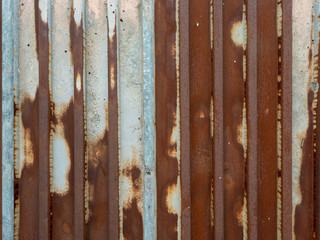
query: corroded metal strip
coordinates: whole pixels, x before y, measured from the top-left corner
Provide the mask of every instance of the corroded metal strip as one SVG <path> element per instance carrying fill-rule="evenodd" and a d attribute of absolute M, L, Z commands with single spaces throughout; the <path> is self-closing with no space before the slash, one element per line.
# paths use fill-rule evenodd
<path fill-rule="evenodd" d="M 189 7 L 189 1 L 180 1 L 179 8 L 180 38 L 180 83 L 181 115 L 181 184 L 181 239 L 187 240 L 191 239 L 191 195 L 190 188 L 191 190 L 190 167 L 190 111 L 189 76 Z"/>
<path fill-rule="evenodd" d="M 120 204 L 120 238 L 129 240 L 134 239 L 143 239 L 143 180 L 144 176 L 143 157 L 143 108 L 142 104 L 143 100 L 142 61 L 142 28 L 141 21 L 142 17 L 141 4 L 142 0 L 120 0 L 118 10 L 118 42 L 119 56 L 118 60 L 119 80 L 119 116 L 120 120 L 119 125 L 120 131 L 119 140 L 120 144 L 119 171 L 120 175 L 119 180 Z"/>
<path fill-rule="evenodd" d="M 49 239 L 49 164 L 50 124 L 49 126 L 50 118 L 50 105 L 49 82 L 49 40 L 48 17 L 48 0 L 36 0 L 34 5 L 35 9 L 35 18 L 37 45 L 37 51 L 39 63 L 39 117 L 39 139 L 39 203 L 38 209 L 39 213 L 39 221 L 38 225 L 39 233 L 39 239 Z"/>
<path fill-rule="evenodd" d="M 155 154 L 155 100 L 154 67 L 154 1 L 146 0 L 142 0 L 142 17 L 143 39 L 143 113 L 143 120 L 144 138 L 143 142 L 144 148 L 144 223 L 144 239 L 156 240 L 156 189 Z"/>
<path fill-rule="evenodd" d="M 319 113 L 318 98 L 319 80 L 319 33 L 320 29 L 319 18 L 320 6 L 318 1 L 308 2 L 306 6 L 300 6 L 307 18 L 312 24 L 310 28 L 305 28 L 305 34 L 308 34 L 308 41 L 304 42 L 306 48 L 301 60 L 304 64 L 305 70 L 304 75 L 305 85 L 300 90 L 301 92 L 294 91 L 294 95 L 298 93 L 304 97 L 306 101 L 301 107 L 305 113 L 306 110 L 308 118 L 303 123 L 308 124 L 303 127 L 303 132 L 299 134 L 295 130 L 294 143 L 295 144 L 302 140 L 300 147 L 300 153 L 294 158 L 295 162 L 299 168 L 298 176 L 294 171 L 293 175 L 299 179 L 299 189 L 295 189 L 296 191 L 293 199 L 295 208 L 294 213 L 294 239 L 301 239 L 305 238 L 314 239 L 319 239 L 318 226 L 318 185 L 317 181 L 318 175 L 318 149 L 319 131 L 318 127 Z M 297 123 L 295 118 L 299 118 L 299 115 L 295 112 L 297 104 L 294 100 L 293 105 L 293 114 L 294 120 L 293 124 L 301 131 L 302 123 Z M 296 12 L 298 4 L 294 2 L 294 7 L 293 12 L 295 20 L 301 21 L 300 14 Z M 298 83 L 297 74 L 294 70 L 293 86 Z M 294 30 L 301 34 L 301 30 L 298 26 L 294 26 Z M 298 41 L 294 38 L 293 46 L 295 51 L 297 46 L 295 45 Z M 298 148 L 294 144 L 292 148 Z M 298 48 L 302 53 L 301 48 Z"/>
<path fill-rule="evenodd" d="M 16 194 L 16 231 L 16 238 L 29 239 L 37 239 L 39 236 L 38 226 L 39 222 L 39 157 L 39 96 L 39 70 L 37 46 L 36 33 L 35 10 L 35 1 L 19 1 L 19 83 L 18 92 L 19 96 L 18 103 L 18 107 L 21 113 L 17 116 L 18 126 L 14 126 L 19 134 L 16 144 L 18 151 L 19 157 L 16 161 L 15 167 L 17 180 L 15 190 L 18 190 L 18 194 Z"/>
<path fill-rule="evenodd" d="M 2 215 L 0 215 L 2 219 L 2 232 L 1 230 L 2 239 L 14 239 L 13 229 L 14 231 L 14 187 L 13 180 L 14 176 L 13 157 L 14 144 L 13 133 L 14 110 L 13 103 L 13 93 L 14 65 L 14 57 L 13 53 L 14 45 L 14 25 L 12 19 L 14 19 L 14 1 L 7 0 L 1 2 L 1 14 L 2 18 L 1 31 L 1 40 L 2 42 L 1 47 L 2 51 L 1 58 L 1 65 L 2 69 L 1 74 L 2 81 L 1 86 L 2 87 L 1 96 L 2 103 L 1 120 L 2 130 L 1 134 L 2 140 L 2 149 L 1 153 L 2 157 L 2 202 Z"/>
<path fill-rule="evenodd" d="M 248 81 L 247 85 L 248 103 L 248 140 L 247 177 L 248 199 L 248 239 L 258 239 L 258 230 L 257 225 L 258 221 L 257 210 L 257 204 L 258 176 L 257 171 L 258 167 L 257 160 L 257 113 L 257 43 L 257 0 L 248 0 L 247 3 L 248 7 L 247 16 L 248 27 L 247 34 L 248 41 L 247 48 L 247 54 L 248 58 L 247 61 L 248 75 L 247 77 Z"/>
<path fill-rule="evenodd" d="M 74 101 L 74 68 L 72 64 L 72 57 L 70 49 L 70 16 L 72 9 L 72 3 L 68 0 L 62 1 L 54 1 L 52 4 L 51 55 L 52 64 L 51 83 L 51 89 L 52 100 L 51 109 L 52 113 L 51 124 L 52 148 L 52 163 L 50 175 L 51 199 L 50 219 L 51 223 L 50 232 L 52 239 L 71 239 L 74 233 L 74 139 L 74 115 L 73 111 Z"/>
<path fill-rule="evenodd" d="M 224 86 L 223 76 L 224 78 L 223 63 L 224 59 L 223 52 L 223 48 L 224 44 L 223 39 L 223 1 L 213 1 L 213 10 L 214 14 L 213 19 L 213 25 L 214 37 L 213 41 L 214 51 L 214 72 L 213 95 L 213 116 L 214 126 L 213 130 L 214 134 L 213 140 L 214 144 L 214 191 L 214 239 L 224 239 L 224 166 L 224 106 L 223 90 Z"/>
<path fill-rule="evenodd" d="M 108 46 L 108 28 L 106 27 L 108 23 L 107 17 L 109 8 L 106 8 L 107 1 L 88 0 L 86 7 L 86 38 L 85 52 L 86 68 L 86 81 L 87 85 L 86 90 L 87 133 L 88 153 L 88 189 L 89 211 L 85 219 L 88 227 L 88 239 L 108 239 L 108 184 L 108 167 L 109 159 L 108 154 L 109 150 L 108 137 L 109 126 L 108 107 Z"/>
<path fill-rule="evenodd" d="M 258 188 L 258 231 L 259 233 L 258 238 L 277 239 L 277 183 L 278 169 L 277 160 L 278 156 L 277 147 L 277 123 L 278 101 L 278 83 L 277 79 L 278 73 L 278 63 L 277 18 L 277 1 L 258 1 L 257 11 L 258 15 L 257 23 L 258 25 L 258 85 L 257 94 L 258 92 L 258 118 L 257 122 L 258 126 L 258 177 L 259 181 Z"/>
<path fill-rule="evenodd" d="M 179 22 L 179 8 L 178 1 L 158 0 L 155 3 L 155 71 L 156 93 L 156 163 L 157 185 L 157 239 L 181 239 L 180 212 L 181 214 L 180 179 L 180 98 L 179 39 L 179 30 L 178 26 Z"/>
<path fill-rule="evenodd" d="M 72 56 L 73 69 L 74 91 L 73 120 L 73 139 L 72 139 L 74 146 L 73 161 L 74 173 L 74 224 L 74 232 L 73 234 L 74 238 L 80 240 L 84 238 L 85 231 L 84 220 L 85 211 L 84 204 L 85 162 L 85 136 L 86 132 L 85 125 L 85 104 L 84 100 L 85 84 L 84 77 L 83 79 L 84 55 L 83 23 L 84 15 L 84 1 L 80 0 L 73 0 L 71 11 L 70 28 L 70 49 Z"/>
<path fill-rule="evenodd" d="M 190 51 L 189 55 L 190 59 L 190 136 L 191 186 L 191 217 L 192 231 L 191 233 L 192 239 L 210 239 L 212 235 L 211 216 L 211 207 L 212 161 L 212 147 L 211 124 L 211 99 L 212 95 L 211 60 L 210 22 L 210 1 L 200 1 L 195 0 L 190 2 L 190 27 Z"/>
<path fill-rule="evenodd" d="M 292 131 L 292 61 L 292 0 L 282 0 L 282 17 L 283 21 L 282 30 L 282 40 L 283 44 L 282 49 L 282 95 L 283 93 L 282 102 L 283 109 L 282 116 L 282 140 L 283 138 L 282 147 L 282 239 L 287 240 L 292 239 Z"/>
<path fill-rule="evenodd" d="M 119 202 L 119 146 L 119 105 L 120 102 L 119 97 L 119 92 L 120 94 L 118 75 L 119 77 L 118 52 L 119 54 L 118 45 L 119 14 L 118 1 L 116 0 L 108 1 L 108 7 L 108 24 L 107 28 L 108 54 L 108 116 L 109 124 L 108 122 L 109 131 L 108 136 L 109 154 L 108 152 L 109 160 L 109 179 L 108 177 L 109 191 L 109 239 L 119 239 L 120 230 L 119 225 L 120 220 L 119 211 L 120 213 Z"/>
<path fill-rule="evenodd" d="M 246 86 L 247 82 L 246 75 L 246 19 L 246 5 L 245 1 L 230 1 L 224 3 L 223 12 L 223 25 L 224 29 L 223 33 L 224 43 L 223 51 L 224 57 L 223 72 L 224 76 L 223 80 L 224 84 L 223 90 L 224 98 L 224 102 L 223 106 L 224 112 L 224 181 L 225 225 L 225 238 L 230 239 L 246 239 L 247 230 L 247 204 L 246 181 L 247 143 L 247 115 L 246 111 L 247 99 Z"/>

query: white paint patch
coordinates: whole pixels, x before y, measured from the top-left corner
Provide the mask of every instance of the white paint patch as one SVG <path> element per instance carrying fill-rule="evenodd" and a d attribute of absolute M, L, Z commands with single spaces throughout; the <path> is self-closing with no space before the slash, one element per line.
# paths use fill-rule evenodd
<path fill-rule="evenodd" d="M 232 26 L 231 31 L 231 37 L 234 43 L 237 47 L 241 47 L 245 50 L 246 50 L 247 42 L 247 32 L 246 13 L 246 5 L 243 5 L 243 12 L 242 21 L 235 22 Z"/>
<path fill-rule="evenodd" d="M 78 27 L 80 26 L 82 20 L 83 12 L 83 5 L 84 1 L 82 0 L 74 0 L 73 3 L 74 19 L 74 20 Z"/>
<path fill-rule="evenodd" d="M 106 130 L 108 130 L 108 47 L 108 27 L 107 29 L 108 19 L 105 17 L 108 16 L 108 9 L 109 3 L 105 1 L 90 0 L 88 3 L 88 11 L 86 14 L 86 49 L 86 85 L 87 127 L 87 140 L 90 142 L 96 142 L 97 140 L 102 138 Z"/>
<path fill-rule="evenodd" d="M 78 91 L 81 91 L 81 78 L 80 73 L 78 73 L 76 79 L 76 87 Z"/>
<path fill-rule="evenodd" d="M 44 23 L 47 23 L 48 21 L 48 1 L 46 0 L 39 0 L 39 8 L 41 12 L 41 18 Z"/>
<path fill-rule="evenodd" d="M 277 9 L 277 33 L 278 37 L 281 37 L 282 33 L 282 23 L 283 25 L 282 20 L 282 5 L 281 0 L 278 0 Z"/>
<path fill-rule="evenodd" d="M 178 215 L 181 210 L 180 207 L 180 180 L 178 177 L 177 182 L 177 184 L 174 184 L 170 186 L 167 188 L 166 205 L 168 209 L 168 212 L 174 214 Z"/>
<path fill-rule="evenodd" d="M 58 130 L 60 133 L 59 135 L 55 135 L 53 139 L 54 152 L 53 157 L 54 157 L 53 168 L 53 188 L 54 192 L 63 195 L 67 193 L 69 189 L 68 175 L 70 170 L 71 162 L 70 150 L 68 145 L 66 141 L 63 136 L 60 135 L 62 131 L 63 130 L 59 127 L 56 131 Z"/>
<path fill-rule="evenodd" d="M 300 178 L 300 174 L 302 159 L 302 150 L 301 145 L 306 136 L 306 132 L 308 128 L 309 117 L 308 116 L 308 94 L 310 82 L 312 75 L 312 68 L 309 68 L 309 63 L 308 59 L 309 53 L 309 49 L 312 45 L 311 39 L 312 37 L 312 12 L 313 0 L 293 0 L 293 12 L 292 21 L 293 25 L 292 28 L 293 32 L 292 51 L 292 86 L 293 101 L 292 106 L 292 185 L 292 200 L 293 212 L 292 225 L 294 228 L 295 214 L 296 207 L 300 204 L 302 199 L 301 195 Z"/>
<path fill-rule="evenodd" d="M 111 88 L 114 89 L 115 87 L 115 73 L 114 75 L 115 68 L 113 64 L 112 64 L 110 68 L 110 73 L 111 77 L 110 75 L 111 82 L 110 85 L 111 83 Z"/>
<path fill-rule="evenodd" d="M 116 33 L 116 22 L 117 18 L 118 2 L 117 0 L 109 0 L 107 5 L 108 13 L 108 22 L 109 34 L 109 38 L 112 42 L 114 36 Z M 130 12 L 129 10 L 128 12 Z"/>
<path fill-rule="evenodd" d="M 32 100 L 34 100 L 37 89 L 39 85 L 39 65 L 37 56 L 36 45 L 35 16 L 34 1 L 29 0 L 25 1 L 21 0 L 19 2 L 19 53 L 19 70 L 18 68 L 19 76 L 19 92 L 21 101 L 22 103 L 27 96 Z"/>

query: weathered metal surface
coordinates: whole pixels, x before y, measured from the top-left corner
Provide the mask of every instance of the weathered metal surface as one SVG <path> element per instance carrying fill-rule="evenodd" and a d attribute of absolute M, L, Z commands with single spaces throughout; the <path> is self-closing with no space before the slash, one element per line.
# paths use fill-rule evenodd
<path fill-rule="evenodd" d="M 263 239 L 319 239 L 320 223 L 319 203 L 320 199 L 318 114 L 320 7 L 320 0 L 240 0 L 185 0 L 13 0 L 3 0 L 0 5 L 2 22 L 1 31 L 1 128 L 1 220 L 2 239 Z"/>

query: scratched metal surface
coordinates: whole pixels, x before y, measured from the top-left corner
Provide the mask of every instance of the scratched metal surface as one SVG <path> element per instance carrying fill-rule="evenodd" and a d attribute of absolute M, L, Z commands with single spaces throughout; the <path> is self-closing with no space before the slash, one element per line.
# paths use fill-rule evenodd
<path fill-rule="evenodd" d="M 214 239 L 320 239 L 319 114 L 318 96 L 319 82 L 320 0 L 79 0 L 1 0 L 1 57 L 0 117 L 1 175 L 0 214 L 1 239 L 119 239 L 123 240 Z"/>

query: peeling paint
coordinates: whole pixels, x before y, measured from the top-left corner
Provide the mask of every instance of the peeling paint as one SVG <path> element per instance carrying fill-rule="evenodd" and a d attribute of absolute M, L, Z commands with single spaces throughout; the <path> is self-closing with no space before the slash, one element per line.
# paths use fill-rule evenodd
<path fill-rule="evenodd" d="M 245 50 L 246 50 L 247 44 L 247 30 L 246 11 L 246 6 L 247 5 L 243 4 L 243 12 L 242 21 L 235 22 L 232 26 L 231 31 L 231 37 L 234 43 L 237 47 L 241 47 Z"/>
<path fill-rule="evenodd" d="M 66 141 L 63 136 L 63 133 L 61 128 L 60 127 L 55 130 L 59 133 L 53 137 L 53 144 L 55 148 L 60 150 L 55 152 L 53 166 L 53 171 L 52 175 L 54 180 L 53 183 L 53 191 L 58 194 L 63 195 L 67 193 L 69 189 L 68 175 L 70 170 L 71 162 L 70 150 Z"/>
<path fill-rule="evenodd" d="M 80 0 L 73 0 L 73 4 L 74 18 L 75 22 L 77 25 L 79 27 L 82 21 L 81 22 L 82 18 L 83 6 L 84 1 Z"/>
<path fill-rule="evenodd" d="M 44 23 L 47 23 L 48 21 L 48 1 L 46 0 L 39 0 L 39 8 L 41 12 L 41 18 Z"/>

